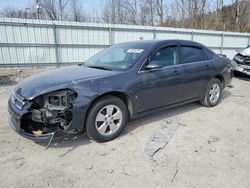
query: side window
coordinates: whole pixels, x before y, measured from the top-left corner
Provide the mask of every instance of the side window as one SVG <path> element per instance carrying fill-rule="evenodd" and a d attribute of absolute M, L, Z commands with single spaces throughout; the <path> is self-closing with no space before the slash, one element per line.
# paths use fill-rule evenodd
<path fill-rule="evenodd" d="M 188 63 L 202 61 L 206 59 L 204 56 L 203 50 L 201 48 L 188 46 L 181 46 L 181 50 L 183 61 L 183 63 Z"/>
<path fill-rule="evenodd" d="M 163 48 L 156 52 L 150 59 L 150 61 L 159 61 L 163 66 L 164 67 L 178 64 L 178 60 L 177 47 L 166 47 L 164 48 Z"/>

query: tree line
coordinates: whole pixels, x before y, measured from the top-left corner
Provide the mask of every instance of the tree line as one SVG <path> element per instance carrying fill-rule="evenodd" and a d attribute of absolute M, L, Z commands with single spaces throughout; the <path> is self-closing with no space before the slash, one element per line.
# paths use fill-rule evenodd
<path fill-rule="evenodd" d="M 87 10 L 85 4 L 79 0 L 34 0 L 30 7 L 21 10 L 11 7 L 4 8 L 0 12 L 0 16 L 11 17 L 37 19 L 64 20 L 82 22 L 95 22 L 117 24 L 146 25 L 154 26 L 173 27 L 183 28 L 202 29 L 227 31 L 250 32 L 250 0 L 105 0 L 104 6 L 98 9 L 92 10 Z"/>

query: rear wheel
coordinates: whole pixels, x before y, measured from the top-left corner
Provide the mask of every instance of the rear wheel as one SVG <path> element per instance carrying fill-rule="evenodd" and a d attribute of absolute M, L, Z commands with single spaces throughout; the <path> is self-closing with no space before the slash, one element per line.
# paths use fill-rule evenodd
<path fill-rule="evenodd" d="M 213 78 L 208 84 L 204 95 L 201 101 L 201 104 L 205 105 L 203 106 L 211 107 L 215 106 L 219 103 L 221 99 L 222 89 L 222 84 L 220 80 L 216 78 Z"/>
<path fill-rule="evenodd" d="M 86 131 L 88 136 L 93 139 L 99 142 L 104 142 L 109 141 L 117 137 L 121 132 L 125 126 L 127 119 L 128 114 L 126 106 L 122 100 L 116 97 L 110 96 L 106 96 L 96 101 L 92 106 L 88 115 L 86 123 Z"/>

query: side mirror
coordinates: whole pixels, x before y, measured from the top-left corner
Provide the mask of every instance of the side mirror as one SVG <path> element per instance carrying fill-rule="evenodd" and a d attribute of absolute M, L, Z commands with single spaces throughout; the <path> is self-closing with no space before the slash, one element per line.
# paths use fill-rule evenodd
<path fill-rule="evenodd" d="M 159 61 L 150 61 L 149 64 L 144 67 L 144 70 L 148 70 L 149 71 L 159 69 L 163 67 L 161 62 Z"/>

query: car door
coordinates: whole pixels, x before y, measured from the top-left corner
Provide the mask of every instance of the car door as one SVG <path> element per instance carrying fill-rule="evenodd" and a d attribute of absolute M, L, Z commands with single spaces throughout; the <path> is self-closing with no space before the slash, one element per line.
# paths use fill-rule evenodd
<path fill-rule="evenodd" d="M 156 50 L 148 59 L 144 65 L 141 69 L 138 74 L 138 86 L 136 95 L 137 99 L 137 104 L 138 112 L 141 112 L 158 108 L 175 103 L 181 100 L 182 86 L 182 80 L 183 72 L 182 65 L 179 64 L 179 56 L 177 44 L 172 45 L 163 46 Z M 146 66 L 155 61 L 162 63 L 162 67 L 154 70 L 145 70 Z"/>
<path fill-rule="evenodd" d="M 208 56 L 203 48 L 198 46 L 186 45 L 181 45 L 180 49 L 181 55 L 181 62 L 183 66 L 184 71 L 183 78 L 183 90 L 185 91 L 183 94 L 183 99 L 186 100 L 190 100 L 201 96 L 212 74 L 212 68 L 213 62 L 212 64 L 213 59 Z"/>

